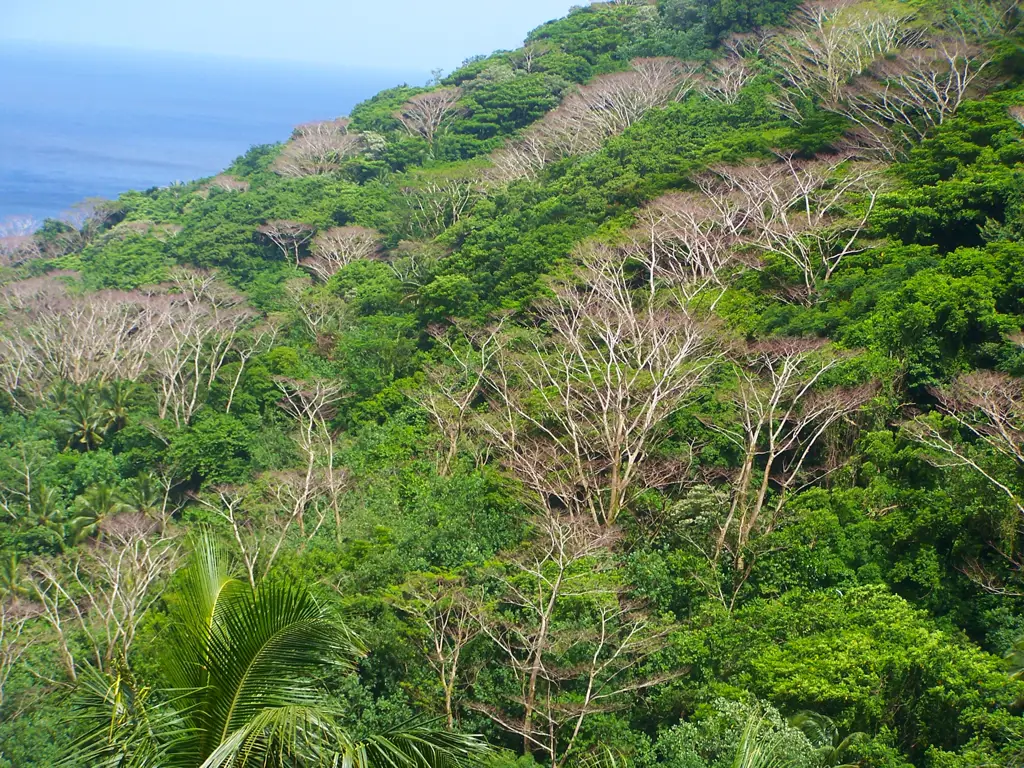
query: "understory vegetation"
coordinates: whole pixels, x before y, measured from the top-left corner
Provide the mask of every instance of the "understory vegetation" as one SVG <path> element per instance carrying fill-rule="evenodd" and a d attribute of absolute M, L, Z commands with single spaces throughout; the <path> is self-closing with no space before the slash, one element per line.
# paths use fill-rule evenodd
<path fill-rule="evenodd" d="M 426 86 L 385 90 L 340 119 L 299 126 L 282 145 L 254 147 L 218 177 L 83 204 L 34 230 L 9 224 L 0 256 L 0 766 L 416 766 L 712 768 L 1013 768 L 1024 764 L 1024 68 L 1018 3 L 1007 0 L 663 0 L 591 4 L 534 30 L 521 49 L 476 58 Z"/>

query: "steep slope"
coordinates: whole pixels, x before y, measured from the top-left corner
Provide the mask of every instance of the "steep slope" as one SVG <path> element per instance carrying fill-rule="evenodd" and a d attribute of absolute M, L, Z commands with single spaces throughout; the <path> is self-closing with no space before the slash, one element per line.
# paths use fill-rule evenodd
<path fill-rule="evenodd" d="M 534 30 L 521 49 L 472 60 L 436 84 L 387 90 L 337 120 L 298 127 L 284 144 L 254 148 L 218 177 L 96 204 L 86 221 L 48 221 L 34 237 L 6 241 L 0 371 L 7 391 L 0 423 L 1 682 L 0 765 L 49 765 L 80 727 L 61 718 L 61 686 L 90 666 L 159 686 L 158 641 L 181 587 L 166 552 L 199 526 L 213 530 L 250 580 L 299 579 L 345 610 L 371 650 L 355 674 L 342 670 L 323 681 L 357 732 L 398 725 L 423 713 L 495 744 L 494 762 L 567 766 L 616 761 L 697 768 L 754 764 L 800 766 L 1016 766 L 1024 761 L 1022 518 L 1024 514 L 1024 141 L 1018 4 L 982 1 L 747 3 L 597 3 Z"/>

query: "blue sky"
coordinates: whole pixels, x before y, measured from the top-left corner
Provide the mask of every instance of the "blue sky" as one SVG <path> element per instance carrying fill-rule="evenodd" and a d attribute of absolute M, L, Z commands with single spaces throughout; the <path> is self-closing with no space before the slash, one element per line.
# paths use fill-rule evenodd
<path fill-rule="evenodd" d="M 282 60 L 348 67 L 354 66 L 424 72 L 440 66 L 449 72 L 468 56 L 518 46 L 527 32 L 547 20 L 566 15 L 572 0 L 0 0 L 0 41 L 11 40 Z"/>

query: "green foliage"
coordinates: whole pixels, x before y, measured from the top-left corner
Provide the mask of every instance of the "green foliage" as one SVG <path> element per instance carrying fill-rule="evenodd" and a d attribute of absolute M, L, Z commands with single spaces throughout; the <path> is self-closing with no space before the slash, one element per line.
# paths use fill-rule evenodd
<path fill-rule="evenodd" d="M 238 482 L 248 477 L 252 469 L 252 457 L 254 442 L 254 432 L 258 429 L 259 419 L 249 417 L 244 421 L 229 414 L 206 412 L 200 414 L 193 425 L 173 437 L 168 448 L 168 457 L 181 476 L 196 484 L 217 484 Z"/>
<path fill-rule="evenodd" d="M 543 186 L 526 183 L 516 184 L 479 203 L 454 230 L 455 254 L 443 262 L 441 276 L 458 276 L 457 293 L 443 305 L 446 312 L 457 315 L 477 314 L 481 296 L 493 307 L 513 305 L 532 298 L 538 292 L 537 278 L 569 254 L 575 244 L 596 232 L 600 224 L 618 219 L 644 201 L 672 187 L 683 186 L 687 177 L 717 162 L 737 161 L 766 153 L 774 145 L 791 141 L 793 137 L 766 103 L 764 94 L 755 94 L 733 106 L 695 98 L 653 113 L 593 156 L 567 161 L 553 169 L 551 181 Z M 427 286 L 427 295 L 442 288 Z"/>
<path fill-rule="evenodd" d="M 960 108 L 888 166 L 864 233 L 811 296 L 786 258 L 753 246 L 733 251 L 718 291 L 687 299 L 672 280 L 652 281 L 643 260 L 650 203 L 664 195 L 692 203 L 715 168 L 849 151 L 849 121 L 809 97 L 788 109 L 783 75 L 758 33 L 790 19 L 796 0 L 635 0 L 592 4 L 533 30 L 523 48 L 474 58 L 424 87 L 396 86 L 354 107 L 349 125 L 365 151 L 326 173 L 291 179 L 274 171 L 283 144 L 253 147 L 225 171 L 244 183 L 229 191 L 207 180 L 124 194 L 78 228 L 49 219 L 36 236 L 40 258 L 3 270 L 0 359 L 6 392 L 0 408 L 0 768 L 50 766 L 75 742 L 79 766 L 461 766 L 588 768 L 965 768 L 1024 765 L 1024 609 L 1020 377 L 1024 376 L 1024 159 L 1019 12 L 996 0 L 884 4 L 885 10 L 917 13 L 912 27 L 979 32 L 994 60 Z M 695 318 L 714 349 L 708 375 L 679 409 L 657 416 L 658 455 L 630 456 L 650 483 L 610 531 L 582 525 L 546 549 L 537 513 L 557 518 L 588 489 L 533 487 L 563 457 L 545 454 L 536 433 L 560 430 L 552 376 L 587 383 L 603 374 L 577 370 L 549 302 L 566 288 L 609 326 L 590 358 L 640 328 L 654 339 L 664 316 L 629 319 L 631 300 L 653 285 L 652 311 Z M 128 382 L 112 369 L 82 383 L 75 354 L 105 355 L 59 303 L 32 291 L 57 279 L 72 297 L 97 291 L 160 291 L 182 266 L 233 290 L 215 317 L 244 313 L 239 329 L 205 328 L 189 350 L 219 365 L 198 375 L 196 411 L 178 424 L 160 418 L 162 399 L 188 376 L 166 331 Z M 680 100 L 649 111 L 594 152 L 550 156 L 534 175 L 499 185 L 487 155 L 519 140 L 591 77 L 626 71 L 635 57 L 677 56 L 712 74 L 727 36 L 748 31 L 743 88 L 723 99 L 700 82 Z M 367 259 L 326 252 L 312 239 L 287 256 L 258 230 L 270 220 L 300 221 L 318 232 L 352 225 L 377 231 L 381 247 Z M 772 354 L 823 343 L 839 360 L 791 410 L 769 394 Z M 118 635 L 131 586 L 164 536 L 192 556 L 149 581 L 131 653 L 107 655 L 93 646 Z M 580 273 L 581 243 L 635 247 L 611 312 L 594 293 L 596 273 Z M 458 104 L 430 144 L 394 117 L 411 98 L 439 87 L 460 88 Z M 736 199 L 715 198 L 699 211 L 699 229 L 670 233 L 662 244 L 679 266 L 714 232 L 715 205 L 735 211 Z M 522 327 L 549 376 L 528 383 L 502 332 L 485 344 L 496 325 Z M 756 491 L 769 501 L 737 553 L 723 529 Z M 783 427 L 847 397 L 858 403 L 817 432 L 812 421 L 788 438 Z M 626 363 L 625 390 L 650 386 L 658 355 Z M 535 699 L 553 720 L 522 736 L 532 669 Z M 536 431 L 516 432 L 501 409 L 512 406 L 537 414 Z M 192 298 L 175 286 L 153 305 L 180 310 Z M 604 474 L 603 461 L 580 445 L 580 464 Z M 596 390 L 589 407 L 613 408 L 619 396 Z M 65 594 L 42 575 L 49 566 L 66 578 Z M 763 489 L 736 479 L 765 469 Z M 502 750 L 483 754 L 474 731 Z M 784 442 L 770 468 L 765 449 Z M 501 398 L 506 382 L 523 401 Z"/>
<path fill-rule="evenodd" d="M 168 267 L 173 265 L 165 239 L 158 239 L 150 234 L 129 233 L 119 237 L 114 237 L 101 244 L 89 246 L 79 255 L 58 260 L 59 266 L 80 271 L 84 286 L 91 290 L 106 288 L 133 289 L 141 286 L 154 285 L 167 279 Z"/>
<path fill-rule="evenodd" d="M 676 768 L 812 768 L 820 764 L 814 747 L 802 731 L 786 723 L 777 710 L 770 706 L 718 699 L 697 720 L 675 726 L 659 735 L 656 746 L 660 763 Z"/>
<path fill-rule="evenodd" d="M 792 0 L 772 0 L 768 2 L 752 4 L 730 0 L 660 0 L 659 8 L 667 23 L 673 27 L 681 29 L 699 27 L 711 42 L 729 34 L 773 26 L 783 23 L 798 4 Z"/>
<path fill-rule="evenodd" d="M 998 660 L 935 628 L 924 615 L 880 586 L 811 593 L 797 591 L 772 602 L 755 602 L 707 634 L 713 657 L 731 683 L 746 687 L 791 711 L 809 708 L 833 718 L 840 728 L 875 732 L 883 726 L 895 730 L 901 747 L 914 755 L 924 743 L 952 751 L 967 741 L 978 724 L 1002 719 L 1000 708 L 1010 708 L 1023 691 L 1009 684 Z"/>
<path fill-rule="evenodd" d="M 486 751 L 475 739 L 431 730 L 419 723 L 358 740 L 338 727 L 327 694 L 316 684 L 316 678 L 332 668 L 352 669 L 362 651 L 353 635 L 302 587 L 281 581 L 265 582 L 254 588 L 227 575 L 209 538 L 203 536 L 197 543 L 170 616 L 169 637 L 161 653 L 167 687 L 162 695 L 125 675 L 109 676 L 92 670 L 78 685 L 74 704 L 85 732 L 64 762 L 68 765 L 173 766 L 267 765 L 267 761 L 294 759 L 321 765 L 343 763 L 367 768 L 393 761 L 424 768 L 461 763 Z"/>

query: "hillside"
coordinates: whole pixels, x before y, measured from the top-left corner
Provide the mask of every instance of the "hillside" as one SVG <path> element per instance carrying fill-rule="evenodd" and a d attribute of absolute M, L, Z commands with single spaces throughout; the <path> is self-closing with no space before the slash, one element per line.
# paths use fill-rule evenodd
<path fill-rule="evenodd" d="M 0 245 L 0 766 L 402 766 L 754 768 L 1013 768 L 1024 765 L 1024 59 L 1016 0 L 701 0 L 596 3 L 535 29 L 520 49 L 479 57 L 425 87 L 396 86 L 333 121 L 298 126 L 280 145 L 254 147 L 218 177 L 93 202 Z"/>

